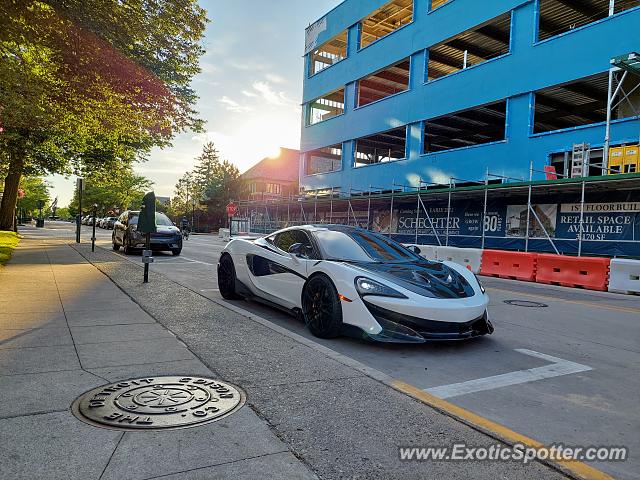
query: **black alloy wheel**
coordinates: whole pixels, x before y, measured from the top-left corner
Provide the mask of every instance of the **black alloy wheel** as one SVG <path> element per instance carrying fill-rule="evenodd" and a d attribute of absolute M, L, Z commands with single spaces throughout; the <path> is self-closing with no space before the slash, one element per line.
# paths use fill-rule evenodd
<path fill-rule="evenodd" d="M 314 336 L 327 339 L 338 337 L 341 333 L 343 325 L 342 320 L 342 310 L 338 293 L 332 281 L 326 275 L 317 275 L 309 279 L 303 291 L 302 303 L 304 320 L 309 329 Z"/>

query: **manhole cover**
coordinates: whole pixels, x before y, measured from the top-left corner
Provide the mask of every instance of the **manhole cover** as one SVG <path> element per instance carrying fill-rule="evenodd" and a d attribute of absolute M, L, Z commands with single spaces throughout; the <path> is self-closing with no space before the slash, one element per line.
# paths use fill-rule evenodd
<path fill-rule="evenodd" d="M 548 307 L 548 305 L 543 303 L 531 301 L 521 300 L 505 300 L 504 303 L 507 304 L 515 306 L 530 308 L 544 308 Z"/>
<path fill-rule="evenodd" d="M 244 392 L 234 385 L 209 378 L 197 377 L 166 376 L 162 377 L 133 379 L 98 387 L 80 396 L 72 405 L 72 411 L 77 418 L 91 425 L 120 430 L 140 430 L 185 428 L 218 420 L 234 412 L 243 406 L 246 398 Z"/>

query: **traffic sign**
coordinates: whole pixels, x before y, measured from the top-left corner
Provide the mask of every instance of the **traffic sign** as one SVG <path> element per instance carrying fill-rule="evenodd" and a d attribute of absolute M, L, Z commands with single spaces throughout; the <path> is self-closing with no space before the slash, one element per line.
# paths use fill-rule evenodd
<path fill-rule="evenodd" d="M 232 202 L 226 206 L 227 213 L 229 217 L 231 217 L 235 216 L 238 210 L 237 205 Z"/>

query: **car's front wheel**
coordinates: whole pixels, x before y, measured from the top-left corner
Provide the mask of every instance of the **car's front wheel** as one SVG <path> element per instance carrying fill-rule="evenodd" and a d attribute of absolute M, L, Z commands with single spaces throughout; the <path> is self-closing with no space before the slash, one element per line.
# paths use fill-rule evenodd
<path fill-rule="evenodd" d="M 230 300 L 240 299 L 242 297 L 236 293 L 236 276 L 235 267 L 232 259 L 229 254 L 224 254 L 220 259 L 217 271 L 218 287 L 223 298 Z"/>
<path fill-rule="evenodd" d="M 177 248 L 179 249 L 172 249 L 171 251 L 173 256 L 179 256 L 181 254 L 182 248 Z"/>
<path fill-rule="evenodd" d="M 332 281 L 326 275 L 320 274 L 310 278 L 304 288 L 302 302 L 304 320 L 312 334 L 320 338 L 333 338 L 338 337 L 341 333 L 343 325 L 342 318 L 342 309 L 338 293 Z"/>

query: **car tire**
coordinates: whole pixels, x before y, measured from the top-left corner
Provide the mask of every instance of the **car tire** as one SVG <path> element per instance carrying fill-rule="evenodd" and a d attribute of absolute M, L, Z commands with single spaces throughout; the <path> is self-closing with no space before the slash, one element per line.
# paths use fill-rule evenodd
<path fill-rule="evenodd" d="M 181 249 L 172 249 L 171 251 L 173 256 L 179 256 L 181 254 L 181 250 L 183 249 L 179 248 Z"/>
<path fill-rule="evenodd" d="M 223 298 L 229 300 L 235 300 L 243 298 L 236 293 L 236 274 L 233 260 L 229 254 L 223 254 L 220 259 L 217 270 L 218 288 Z"/>
<path fill-rule="evenodd" d="M 116 243 L 114 242 L 116 241 L 112 241 L 112 247 L 114 251 L 118 251 L 120 250 L 120 246 Z"/>
<path fill-rule="evenodd" d="M 342 316 L 342 308 L 337 290 L 329 277 L 323 274 L 319 274 L 311 277 L 304 286 L 302 297 L 302 301 L 303 315 L 305 323 L 313 335 L 320 338 L 328 339 L 340 336 L 343 327 Z"/>

